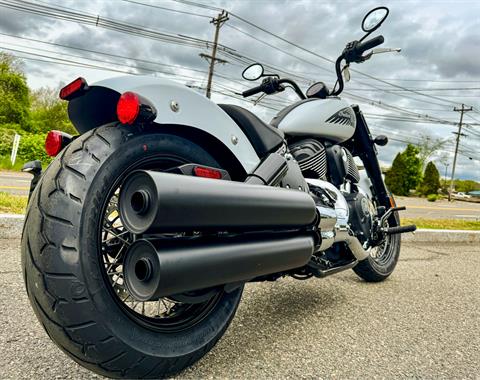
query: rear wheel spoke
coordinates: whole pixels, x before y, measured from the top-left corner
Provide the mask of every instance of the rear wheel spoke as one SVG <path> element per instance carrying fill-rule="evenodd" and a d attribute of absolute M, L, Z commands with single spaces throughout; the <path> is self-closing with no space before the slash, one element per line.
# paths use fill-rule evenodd
<path fill-rule="evenodd" d="M 173 329 L 188 325 L 203 315 L 207 315 L 221 294 L 218 294 L 207 301 L 197 304 L 187 304 L 165 298 L 149 301 L 138 301 L 131 294 L 126 286 L 123 271 L 123 261 L 128 248 L 134 240 L 134 236 L 124 228 L 119 214 L 118 201 L 120 185 L 116 186 L 107 201 L 104 212 L 100 234 L 101 251 L 105 276 L 108 280 L 115 296 L 120 304 L 127 312 L 142 323 L 155 328 L 164 329 Z M 189 162 L 179 161 L 170 157 L 167 159 L 168 167 L 163 161 L 155 170 L 172 168 Z M 171 239 L 186 235 L 183 233 L 173 235 L 166 233 L 165 238 Z"/>

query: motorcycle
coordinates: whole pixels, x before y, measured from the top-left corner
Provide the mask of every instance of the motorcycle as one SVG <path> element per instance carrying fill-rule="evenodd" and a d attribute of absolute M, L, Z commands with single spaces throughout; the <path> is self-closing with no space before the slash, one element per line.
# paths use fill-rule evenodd
<path fill-rule="evenodd" d="M 246 282 L 273 281 L 289 276 L 299 280 L 324 277 L 349 269 L 368 282 L 382 282 L 393 272 L 400 254 L 400 233 L 414 231 L 416 226 L 400 226 L 398 212 L 406 208 L 397 207 L 383 180 L 375 149 L 388 143 L 387 136 L 372 137 L 360 108 L 339 98 L 344 86 L 343 76 L 352 62 L 361 63 L 388 49 L 371 50 L 385 41 L 381 35 L 364 41 L 388 16 L 388 8 L 378 7 L 368 13 L 361 24 L 366 36 L 347 44 L 335 63 L 337 83 L 331 92 L 322 81 L 314 84 L 304 93 L 293 80 L 264 72 L 262 64 L 252 64 L 242 73 L 246 80 L 264 79 L 260 85 L 243 93 L 244 98 L 260 93 L 270 95 L 292 88 L 301 100 L 285 108 L 268 125 L 240 106 L 214 103 L 194 91 L 165 79 L 135 76 L 110 79 L 90 85 L 81 77 L 62 89 L 59 96 L 68 102 L 69 117 L 79 133 L 76 137 L 52 130 L 46 138 L 46 153 L 56 157 L 43 174 L 38 162 L 26 164 L 25 170 L 35 174 L 22 236 L 22 267 L 26 288 L 33 310 L 50 338 L 77 363 L 99 374 L 119 378 L 157 378 L 173 375 L 202 358 L 219 340 L 233 319 Z"/>

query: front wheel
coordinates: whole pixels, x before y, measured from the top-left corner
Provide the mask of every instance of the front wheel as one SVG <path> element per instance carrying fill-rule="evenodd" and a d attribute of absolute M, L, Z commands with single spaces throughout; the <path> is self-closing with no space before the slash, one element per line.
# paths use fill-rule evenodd
<path fill-rule="evenodd" d="M 385 239 L 383 243 L 376 247 L 370 248 L 368 258 L 358 263 L 353 269 L 356 274 L 367 282 L 382 282 L 392 274 L 397 264 L 400 255 L 401 239 L 401 234 L 396 234 L 394 235 L 388 235 Z M 396 212 L 389 218 L 389 223 L 390 227 L 399 226 L 400 222 L 398 212 Z"/>
<path fill-rule="evenodd" d="M 219 291 L 194 302 L 187 297 L 182 300 L 167 297 L 153 302 L 137 302 L 129 293 L 123 282 L 123 255 L 133 238 L 122 226 L 118 213 L 118 192 L 126 175 L 137 168 L 162 171 L 187 163 L 196 163 L 219 168 L 219 164 L 204 149 L 190 141 L 173 135 L 154 133 L 142 133 L 134 127 L 118 126 L 101 127 L 86 133 L 71 143 L 49 167 L 32 195 L 27 213 L 22 240 L 22 266 L 28 295 L 35 313 L 51 339 L 79 364 L 103 375 L 120 378 L 160 378 L 176 373 L 192 364 L 208 352 L 222 336 L 234 315 L 242 294 L 242 286 L 228 293 Z"/>

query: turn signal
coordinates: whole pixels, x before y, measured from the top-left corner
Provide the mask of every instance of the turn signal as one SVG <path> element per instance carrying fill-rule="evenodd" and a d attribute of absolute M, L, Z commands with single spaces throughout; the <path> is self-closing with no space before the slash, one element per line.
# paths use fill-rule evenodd
<path fill-rule="evenodd" d="M 195 176 L 207 178 L 217 179 L 221 179 L 222 177 L 222 172 L 218 170 L 210 168 L 197 166 L 193 170 Z"/>
<path fill-rule="evenodd" d="M 45 150 L 48 156 L 54 157 L 65 147 L 73 140 L 72 136 L 64 132 L 59 131 L 55 130 L 51 130 L 53 131 L 48 132 L 45 142 Z"/>
<path fill-rule="evenodd" d="M 80 77 L 75 80 L 60 90 L 59 97 L 63 100 L 70 100 L 77 96 L 81 95 L 85 91 L 89 88 L 85 79 L 81 77 Z"/>
<path fill-rule="evenodd" d="M 136 122 L 149 122 L 154 120 L 157 114 L 155 107 L 145 98 L 133 92 L 128 91 L 122 94 L 119 99 L 116 110 L 118 119 L 121 123 L 130 125 Z"/>

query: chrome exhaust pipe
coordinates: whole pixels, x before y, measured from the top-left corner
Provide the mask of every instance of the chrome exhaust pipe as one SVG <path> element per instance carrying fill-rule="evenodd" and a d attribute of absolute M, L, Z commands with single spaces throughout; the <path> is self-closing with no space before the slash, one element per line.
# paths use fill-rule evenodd
<path fill-rule="evenodd" d="M 360 241 L 354 235 L 349 226 L 349 209 L 347 201 L 341 192 L 332 184 L 323 180 L 311 179 L 305 179 L 313 191 L 315 186 L 328 193 L 334 206 L 326 205 L 321 202 L 317 202 L 317 211 L 319 215 L 318 227 L 321 237 L 321 243 L 316 251 L 323 251 L 329 248 L 335 243 L 342 242 L 346 243 L 352 253 L 359 262 L 369 257 L 369 253 L 364 248 Z"/>
<path fill-rule="evenodd" d="M 212 242 L 187 241 L 170 244 L 161 240 L 150 241 L 141 239 L 131 244 L 126 252 L 123 264 L 124 278 L 126 286 L 132 296 L 139 301 L 157 300 L 162 297 L 227 284 L 246 282 L 260 276 L 289 270 L 304 266 L 308 263 L 314 250 L 314 238 L 307 236 L 265 240 L 240 240 L 232 238 L 222 240 L 218 239 Z"/>
<path fill-rule="evenodd" d="M 127 178 L 122 186 L 119 198 L 119 211 L 122 222 L 128 231 L 136 234 L 211 230 L 220 231 L 238 230 L 243 231 L 253 231 L 273 229 L 292 229 L 312 226 L 316 218 L 316 207 L 312 197 L 306 192 L 289 190 L 281 188 L 235 182 L 150 171 L 136 171 Z"/>

